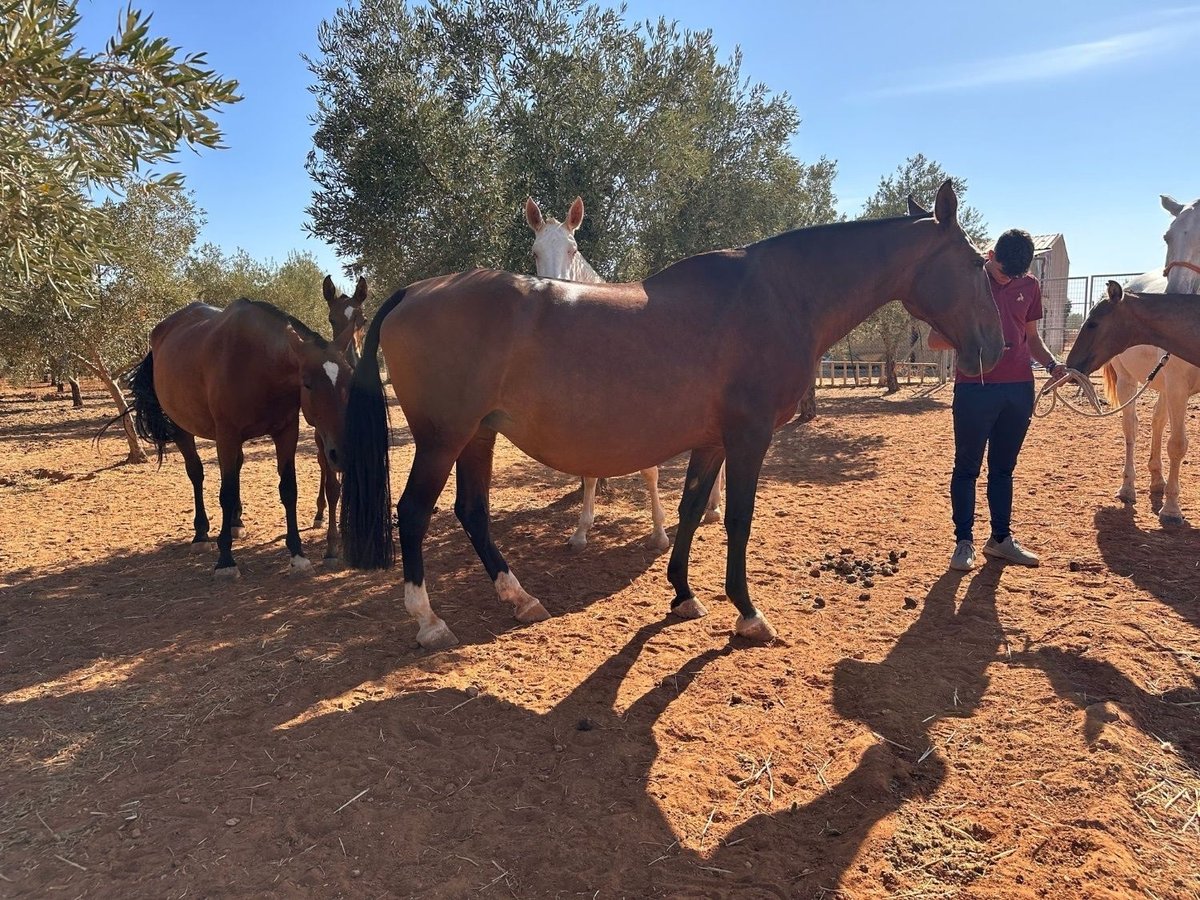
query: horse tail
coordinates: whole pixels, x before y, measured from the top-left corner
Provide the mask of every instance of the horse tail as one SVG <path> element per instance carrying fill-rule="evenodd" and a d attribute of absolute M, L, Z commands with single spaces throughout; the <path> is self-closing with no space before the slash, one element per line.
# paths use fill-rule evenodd
<path fill-rule="evenodd" d="M 160 404 L 154 386 L 153 353 L 147 353 L 146 357 L 130 371 L 128 379 L 132 401 L 130 405 L 135 431 L 139 437 L 155 444 L 160 467 L 163 460 L 166 445 L 174 441 L 179 433 L 178 427 L 167 415 Z"/>
<path fill-rule="evenodd" d="M 395 553 L 392 535 L 392 506 L 389 469 L 389 426 L 386 401 L 377 357 L 382 320 L 403 300 L 405 290 L 401 289 L 383 304 L 370 324 L 351 383 L 345 416 L 340 521 L 344 558 L 350 566 L 360 569 L 381 569 L 393 566 Z"/>
<path fill-rule="evenodd" d="M 1120 405 L 1120 400 L 1117 389 L 1118 376 L 1115 368 L 1110 361 L 1103 366 L 1103 374 L 1105 397 L 1110 406 L 1115 408 Z"/>

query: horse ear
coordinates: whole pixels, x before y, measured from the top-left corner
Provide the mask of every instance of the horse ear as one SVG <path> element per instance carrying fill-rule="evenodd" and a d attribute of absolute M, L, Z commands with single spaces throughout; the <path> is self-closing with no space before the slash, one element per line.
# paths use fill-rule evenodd
<path fill-rule="evenodd" d="M 368 292 L 367 280 L 362 275 L 358 279 L 355 292 L 352 298 L 352 303 L 357 306 L 362 306 L 367 298 Z"/>
<path fill-rule="evenodd" d="M 568 231 L 573 232 L 580 226 L 584 217 L 584 204 L 581 197 L 577 196 L 572 203 L 569 209 L 565 225 Z"/>
<path fill-rule="evenodd" d="M 951 180 L 947 179 L 939 188 L 935 199 L 934 212 L 935 220 L 944 227 L 957 222 L 958 199 Z"/>
<path fill-rule="evenodd" d="M 908 216 L 918 218 L 923 218 L 932 215 L 929 211 L 925 209 L 909 194 L 907 198 Z"/>
<path fill-rule="evenodd" d="M 530 195 L 527 199 L 525 205 L 525 214 L 526 220 L 529 226 L 535 233 L 539 232 L 544 225 L 544 219 L 539 206 Z"/>
<path fill-rule="evenodd" d="M 1172 216 L 1178 216 L 1185 206 L 1167 195 L 1160 195 L 1162 205 L 1165 210 L 1171 213 Z"/>
<path fill-rule="evenodd" d="M 1108 299 L 1115 303 L 1121 301 L 1123 297 L 1123 290 L 1121 285 L 1117 281 L 1109 280 L 1106 284 Z"/>
<path fill-rule="evenodd" d="M 322 290 L 323 296 L 327 304 L 331 305 L 337 301 L 337 292 L 330 275 L 326 275 L 322 283 Z"/>
<path fill-rule="evenodd" d="M 289 324 L 285 330 L 291 348 L 296 355 L 302 358 L 305 347 L 307 343 L 306 339 L 301 335 Z"/>

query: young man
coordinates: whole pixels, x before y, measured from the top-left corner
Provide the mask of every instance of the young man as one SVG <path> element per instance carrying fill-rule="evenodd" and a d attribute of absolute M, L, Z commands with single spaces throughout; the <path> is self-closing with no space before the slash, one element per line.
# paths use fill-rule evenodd
<path fill-rule="evenodd" d="M 1038 566 L 1039 558 L 1015 541 L 1010 530 L 1013 490 L 1013 471 L 1033 413 L 1035 397 L 1031 357 L 1058 376 L 1063 368 L 1043 343 L 1036 324 L 1043 316 L 1040 283 L 1028 273 L 1034 254 L 1033 240 L 1027 232 L 1015 228 L 1002 234 L 988 254 L 985 269 L 1001 321 L 1006 350 L 995 368 L 981 377 L 969 378 L 957 372 L 953 403 L 955 455 L 950 491 L 956 546 L 950 562 L 951 568 L 965 572 L 975 566 L 974 526 L 976 485 L 986 446 L 988 457 L 987 497 L 991 523 L 991 536 L 983 549 L 984 554 L 1021 565 Z M 933 349 L 954 349 L 942 335 L 931 331 L 928 345 Z"/>

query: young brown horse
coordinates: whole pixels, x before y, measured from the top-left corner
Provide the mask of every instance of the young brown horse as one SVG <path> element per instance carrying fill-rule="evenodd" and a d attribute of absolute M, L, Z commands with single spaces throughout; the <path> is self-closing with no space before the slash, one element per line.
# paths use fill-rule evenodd
<path fill-rule="evenodd" d="M 1108 281 L 1107 298 L 1095 306 L 1082 327 L 1065 364 L 1067 368 L 1088 375 L 1131 346 L 1148 345 L 1165 350 L 1195 366 L 1200 366 L 1200 296 L 1180 293 L 1126 293 L 1116 281 Z M 1150 373 L 1140 373 L 1143 378 Z"/>
<path fill-rule="evenodd" d="M 365 323 L 363 304 L 368 295 L 366 278 L 359 277 L 353 298 L 338 292 L 328 274 L 322 284 L 323 295 L 328 307 L 328 319 L 335 344 L 345 347 L 345 357 L 351 367 L 357 365 Z M 319 430 L 315 436 L 320 474 L 313 528 L 324 525 L 327 504 L 331 511 L 327 531 L 326 561 L 339 555 L 337 520 L 337 505 L 340 489 L 337 475 L 328 462 Z"/>
<path fill-rule="evenodd" d="M 775 429 L 791 418 L 810 383 L 820 353 L 881 305 L 896 298 L 956 344 L 962 369 L 974 376 L 993 367 L 1004 349 L 999 317 L 989 292 L 980 255 L 957 223 L 957 198 L 949 181 L 938 190 L 934 216 L 841 223 L 789 232 L 740 249 L 706 253 L 680 261 L 640 283 L 584 285 L 482 269 L 418 282 L 395 294 L 383 305 L 368 330 L 347 408 L 343 490 L 343 537 L 347 562 L 359 568 L 387 567 L 392 561 L 386 410 L 375 352 L 382 347 L 393 385 L 415 440 L 415 459 L 397 509 L 407 609 L 419 622 L 418 641 L 427 648 L 451 647 L 457 639 L 429 605 L 421 550 L 433 507 L 453 467 L 457 466 L 456 511 L 501 599 L 511 604 L 518 622 L 546 619 L 542 603 L 524 591 L 490 537 L 488 499 L 494 443 L 498 431 L 534 459 L 563 472 L 598 478 L 642 470 L 691 449 L 677 533 L 667 575 L 675 591 L 671 612 L 688 619 L 707 613 L 688 583 L 688 564 L 693 537 L 721 462 L 727 466 L 726 528 L 728 540 L 725 592 L 739 610 L 735 632 L 751 640 L 770 641 L 775 631 L 751 601 L 746 579 L 746 553 L 760 468 Z"/>
<path fill-rule="evenodd" d="M 215 575 L 232 579 L 240 575 L 231 551 L 235 526 L 240 533 L 240 472 L 243 461 L 242 444 L 247 440 L 268 435 L 274 440 L 279 476 L 279 492 L 286 514 L 286 543 L 294 572 L 312 569 L 303 552 L 297 525 L 295 459 L 301 409 L 321 437 L 329 464 L 339 468 L 343 415 L 351 374 L 340 347 L 328 344 L 304 325 L 268 303 L 241 299 L 222 309 L 194 302 L 160 322 L 150 334 L 151 351 L 135 371 L 132 386 L 135 421 L 140 434 L 158 445 L 160 463 L 166 443 L 175 442 L 181 451 L 194 492 L 195 509 L 193 546 L 207 546 L 209 526 L 203 498 L 203 467 L 194 443 L 197 436 L 215 440 L 221 473 L 220 498 L 222 518 Z"/>

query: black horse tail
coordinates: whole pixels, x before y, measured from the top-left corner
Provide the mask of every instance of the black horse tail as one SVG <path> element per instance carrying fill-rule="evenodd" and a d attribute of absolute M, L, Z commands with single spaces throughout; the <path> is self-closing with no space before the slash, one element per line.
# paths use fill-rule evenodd
<path fill-rule="evenodd" d="M 145 358 L 132 369 L 126 377 L 130 388 L 131 398 L 130 409 L 108 421 L 98 434 L 97 439 L 114 423 L 132 413 L 135 432 L 140 437 L 156 445 L 158 462 L 161 467 L 166 445 L 176 439 L 179 429 L 161 407 L 154 388 L 153 362 L 152 353 L 148 353 Z"/>
<path fill-rule="evenodd" d="M 360 569 L 381 569 L 393 566 L 395 554 L 392 533 L 393 512 L 390 487 L 389 462 L 389 426 L 387 408 L 377 355 L 382 321 L 403 300 L 405 289 L 400 289 L 383 304 L 371 322 L 365 338 L 361 357 L 354 371 L 345 415 L 340 522 L 344 558 L 350 566 Z"/>

